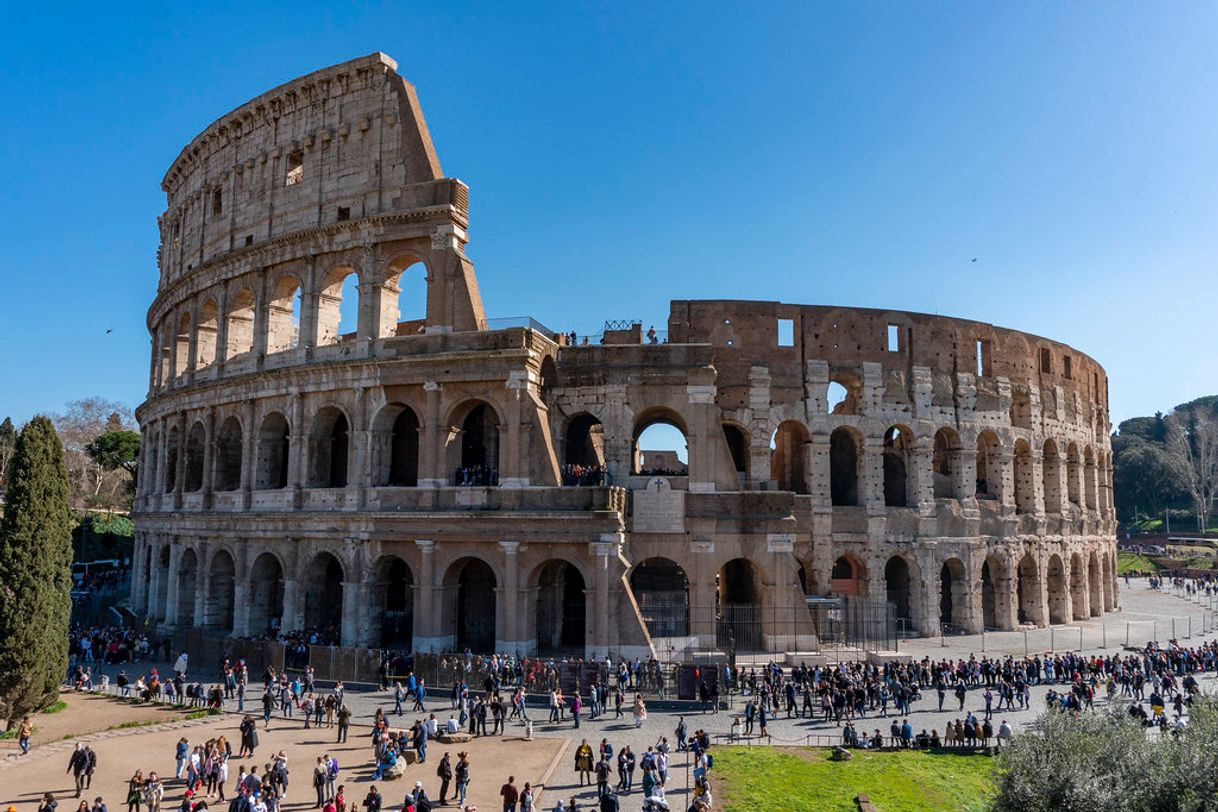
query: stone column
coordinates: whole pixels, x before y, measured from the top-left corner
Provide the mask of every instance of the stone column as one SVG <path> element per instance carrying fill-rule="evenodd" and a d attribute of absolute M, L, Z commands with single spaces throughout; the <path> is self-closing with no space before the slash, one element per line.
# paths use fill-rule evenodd
<path fill-rule="evenodd" d="M 215 451 L 217 443 L 215 420 L 216 407 L 212 406 L 205 410 L 204 422 L 207 440 L 204 447 L 203 471 L 201 489 L 204 509 L 210 509 L 212 505 L 214 485 Z"/>
<path fill-rule="evenodd" d="M 343 590 L 342 599 L 342 611 L 341 644 L 345 646 L 358 647 L 366 644 L 366 632 L 361 621 L 363 603 L 361 599 L 364 593 L 363 585 L 357 581 L 344 581 L 342 585 Z"/>
<path fill-rule="evenodd" d="M 962 503 L 968 502 L 975 503 L 976 483 L 976 456 L 962 448 L 950 451 L 952 473 L 953 497 Z"/>
<path fill-rule="evenodd" d="M 859 461 L 860 476 L 858 480 L 860 503 L 869 509 L 883 511 L 885 507 L 883 464 L 883 439 L 867 435 L 863 441 L 862 457 Z"/>
<path fill-rule="evenodd" d="M 300 492 L 307 474 L 307 432 L 303 425 L 303 414 L 302 399 L 298 390 L 291 393 L 290 414 L 287 484 L 293 495 L 293 506 L 300 506 Z"/>
<path fill-rule="evenodd" d="M 693 573 L 689 584 L 690 604 L 689 608 L 690 620 L 690 635 L 696 637 L 698 648 L 707 648 L 714 645 L 716 641 L 715 610 L 715 580 L 717 573 L 713 568 L 714 540 L 693 540 L 690 545 L 693 561 Z"/>
<path fill-rule="evenodd" d="M 187 432 L 187 423 L 185 413 L 179 413 L 176 417 L 178 428 L 179 445 L 175 468 L 175 486 L 173 492 L 173 504 L 175 510 L 180 510 L 182 506 L 182 499 L 184 487 L 188 443 Z"/>
<path fill-rule="evenodd" d="M 366 491 L 370 482 L 370 470 L 368 449 L 369 439 L 367 407 L 368 387 L 357 387 L 350 435 L 352 454 L 350 466 L 353 470 L 348 480 L 348 487 L 354 486 L 357 509 L 365 505 Z"/>
<path fill-rule="evenodd" d="M 935 514 L 935 502 L 933 480 L 933 440 L 927 436 L 915 440 L 914 447 L 911 457 L 913 462 L 912 470 L 906 473 L 912 475 L 912 490 L 914 501 L 920 514 L 924 516 L 929 516 Z"/>
<path fill-rule="evenodd" d="M 143 576 L 146 566 L 145 560 L 147 543 L 145 534 L 139 530 L 134 533 L 131 567 L 130 602 L 131 610 L 137 614 L 143 614 L 146 603 L 146 594 Z"/>
<path fill-rule="evenodd" d="M 233 628 L 232 637 L 245 637 L 251 633 L 249 628 L 250 618 L 250 598 L 252 591 L 249 577 L 239 570 L 234 579 L 234 601 Z"/>
<path fill-rule="evenodd" d="M 991 457 L 991 464 L 996 463 L 999 467 L 999 491 L 997 495 L 1003 515 L 1012 515 L 1016 509 L 1015 497 L 1014 462 L 1013 454 L 1004 450 L 997 453 Z"/>
<path fill-rule="evenodd" d="M 417 539 L 414 543 L 420 548 L 421 562 L 414 586 L 414 646 L 416 650 L 426 652 L 446 650 L 439 639 L 442 635 L 440 607 L 437 600 L 437 575 L 435 571 L 435 560 L 436 544 L 435 540 Z"/>
<path fill-rule="evenodd" d="M 448 483 L 448 476 L 451 472 L 446 471 L 446 456 L 444 444 L 447 436 L 447 427 L 441 425 L 441 401 L 442 385 L 433 381 L 424 382 L 425 400 L 423 422 L 420 431 L 419 487 L 434 488 L 442 487 Z"/>
<path fill-rule="evenodd" d="M 601 541 L 591 545 L 594 554 L 595 582 L 593 588 L 595 592 L 590 645 L 586 647 L 585 656 L 599 658 L 607 655 L 614 643 L 613 636 L 613 625 L 610 620 L 610 604 L 609 595 L 611 588 L 610 570 L 613 558 L 618 554 L 620 539 L 617 534 L 601 534 Z"/>
<path fill-rule="evenodd" d="M 193 615 L 193 626 L 197 628 L 213 625 L 208 599 L 210 591 L 210 572 L 205 547 L 201 545 L 196 552 L 197 558 Z"/>
<path fill-rule="evenodd" d="M 159 584 L 161 576 L 160 558 L 161 546 L 159 541 L 149 541 L 151 555 L 150 566 L 150 577 L 148 585 L 148 595 L 144 612 L 144 618 L 150 618 L 153 622 L 163 615 L 164 606 L 159 603 Z"/>
<path fill-rule="evenodd" d="M 807 445 L 808 451 L 806 466 L 809 489 L 814 505 L 826 507 L 831 506 L 830 459 L 830 435 L 821 433 L 814 433 Z"/>
<path fill-rule="evenodd" d="M 503 568 L 503 586 L 499 591 L 499 606 L 496 639 L 496 650 L 515 654 L 522 638 L 518 625 L 519 579 L 519 542 L 503 540 L 498 543 L 504 555 Z"/>
<path fill-rule="evenodd" d="M 289 579 L 285 578 L 283 582 L 283 616 L 281 620 L 281 630 L 285 632 L 301 631 L 299 597 L 299 582 L 295 579 Z"/>
<path fill-rule="evenodd" d="M 254 423 L 254 403 L 253 398 L 243 401 L 242 408 L 243 430 L 242 457 L 240 477 L 240 486 L 242 493 L 242 504 L 245 509 L 249 509 L 251 502 L 251 494 L 256 478 L 256 454 L 258 438 L 258 430 Z"/>
<path fill-rule="evenodd" d="M 178 623 L 178 610 L 179 582 L 178 567 L 180 560 L 180 548 L 175 539 L 171 537 L 170 544 L 170 556 L 167 577 L 167 592 L 165 609 L 163 618 L 166 625 L 173 626 Z"/>
<path fill-rule="evenodd" d="M 688 460 L 688 491 L 693 492 L 712 492 L 716 490 L 717 434 L 721 436 L 722 432 L 716 421 L 712 431 L 709 416 L 712 410 L 717 414 L 714 404 L 716 389 L 715 385 L 690 385 L 686 387 L 689 405 L 687 446 Z"/>
<path fill-rule="evenodd" d="M 316 288 L 316 255 L 310 255 L 307 259 L 305 272 L 303 276 L 301 288 L 301 308 L 298 338 L 298 347 L 304 348 L 306 358 L 312 357 L 312 350 L 316 347 L 319 297 Z"/>
<path fill-rule="evenodd" d="M 258 370 L 262 369 L 267 349 L 270 305 L 267 294 L 266 285 L 267 268 L 263 267 L 256 276 L 256 305 L 253 318 L 253 337 L 252 348 Z"/>
<path fill-rule="evenodd" d="M 154 485 L 154 492 L 157 502 L 153 507 L 160 510 L 160 498 L 164 493 L 167 480 L 166 470 L 168 455 L 168 427 L 167 422 L 163 416 L 157 422 L 158 446 L 155 453 L 157 454 L 156 477 Z"/>
<path fill-rule="evenodd" d="M 227 299 L 227 290 L 225 286 L 221 285 L 218 290 L 216 298 L 217 302 L 217 319 L 216 332 L 215 365 L 218 376 L 223 375 L 224 365 L 227 360 L 228 306 Z"/>
<path fill-rule="evenodd" d="M 507 422 L 506 441 L 501 449 L 500 480 L 500 485 L 504 487 L 529 487 L 529 460 L 525 440 L 526 435 L 525 431 L 522 401 L 527 395 L 529 383 L 522 372 L 512 371 L 506 383 L 506 402 Z"/>

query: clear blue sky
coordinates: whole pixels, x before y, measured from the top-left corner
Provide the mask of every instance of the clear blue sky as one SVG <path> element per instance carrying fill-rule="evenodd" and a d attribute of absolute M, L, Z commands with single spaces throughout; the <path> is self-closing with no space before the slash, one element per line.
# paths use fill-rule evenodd
<path fill-rule="evenodd" d="M 0 235 L 4 284 L 0 300 L 0 413 L 23 419 L 93 393 L 137 405 L 146 393 L 149 344 L 143 317 L 155 291 L 156 217 L 165 207 L 159 179 L 180 148 L 211 121 L 251 97 L 305 72 L 377 50 L 386 51 L 418 89 L 444 171 L 471 185 L 471 254 L 490 316 L 532 315 L 556 329 L 596 330 L 607 317 L 664 324 L 669 299 L 730 297 L 901 308 L 974 318 L 1058 338 L 1096 357 L 1109 369 L 1115 421 L 1218 391 L 1214 306 L 1218 261 L 1218 9 L 1215 3 L 684 3 L 524 4 L 243 2 L 151 5 L 115 14 L 104 4 L 28 4 L 8 9 L 0 54 Z"/>

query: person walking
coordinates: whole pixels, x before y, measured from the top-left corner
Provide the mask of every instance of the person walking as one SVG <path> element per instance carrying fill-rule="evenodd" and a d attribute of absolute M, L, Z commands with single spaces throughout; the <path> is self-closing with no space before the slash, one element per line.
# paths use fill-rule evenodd
<path fill-rule="evenodd" d="M 28 754 L 30 749 L 30 740 L 33 730 L 33 725 L 28 715 L 25 715 L 22 720 L 18 728 L 18 743 L 23 755 Z"/>
<path fill-rule="evenodd" d="M 78 742 L 75 746 L 74 750 L 70 757 L 68 767 L 64 774 L 71 773 L 75 780 L 75 797 L 80 799 L 85 783 L 85 775 L 88 764 L 88 756 L 84 748 L 83 744 Z"/>
<path fill-rule="evenodd" d="M 447 797 L 450 785 L 453 775 L 453 771 L 449 753 L 445 751 L 437 767 L 436 775 L 440 779 L 439 802 L 440 806 L 447 805 Z"/>
<path fill-rule="evenodd" d="M 338 726 L 337 728 L 338 732 L 337 743 L 346 743 L 348 738 L 348 733 L 351 716 L 351 711 L 345 703 L 340 705 L 337 714 Z"/>
<path fill-rule="evenodd" d="M 514 782 L 514 776 L 509 776 L 507 782 L 501 787 L 500 794 L 503 800 L 503 812 L 517 812 L 517 805 L 519 798 L 519 791 Z"/>
<path fill-rule="evenodd" d="M 148 812 L 159 812 L 161 803 L 164 796 L 164 788 L 159 775 L 155 772 L 150 772 L 145 784 L 143 792 L 145 805 Z"/>
<path fill-rule="evenodd" d="M 594 768 L 593 761 L 593 752 L 587 740 L 583 739 L 576 751 L 574 759 L 574 770 L 579 773 L 581 787 L 591 783 L 591 779 L 590 775 Z"/>
<path fill-rule="evenodd" d="M 312 776 L 312 784 L 316 793 L 316 801 L 315 808 L 320 810 L 325 803 L 326 799 L 325 795 L 327 766 L 323 757 L 319 756 L 316 761 Z"/>
<path fill-rule="evenodd" d="M 126 798 L 128 812 L 140 812 L 144 779 L 141 770 L 137 769 L 128 782 L 127 800 Z"/>
<path fill-rule="evenodd" d="M 470 780 L 470 767 L 468 759 L 468 753 L 463 751 L 458 753 L 458 761 L 454 771 L 458 800 L 458 806 L 464 807 L 468 788 Z"/>

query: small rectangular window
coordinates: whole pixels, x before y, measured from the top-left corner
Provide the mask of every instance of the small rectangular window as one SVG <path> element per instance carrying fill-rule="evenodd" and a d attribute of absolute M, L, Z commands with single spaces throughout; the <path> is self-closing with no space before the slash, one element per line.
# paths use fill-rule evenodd
<path fill-rule="evenodd" d="M 350 207 L 338 207 L 337 212 L 337 221 L 349 221 L 351 212 Z"/>
<path fill-rule="evenodd" d="M 212 205 L 213 215 L 220 215 L 223 209 L 222 200 L 222 190 L 218 189 L 213 191 L 212 200 Z"/>
<path fill-rule="evenodd" d="M 249 246 L 253 244 L 253 234 L 249 235 L 246 235 L 244 242 L 244 246 Z"/>
<path fill-rule="evenodd" d="M 986 377 L 990 375 L 990 346 L 988 341 L 983 339 L 976 340 L 976 364 L 978 377 Z"/>
<path fill-rule="evenodd" d="M 1047 348 L 1040 348 L 1040 365 L 1041 373 L 1046 374 L 1052 374 L 1052 358 L 1050 350 Z"/>
<path fill-rule="evenodd" d="M 1072 379 L 1072 358 L 1068 354 L 1063 357 L 1063 374 L 1066 379 Z"/>
<path fill-rule="evenodd" d="M 294 151 L 288 156 L 285 186 L 290 186 L 294 185 L 302 181 L 304 177 L 303 172 L 303 151 Z"/>
<path fill-rule="evenodd" d="M 900 327 L 897 325 L 889 324 L 887 327 L 887 347 L 889 352 L 899 352 L 901 348 L 900 343 Z"/>
<path fill-rule="evenodd" d="M 777 320 L 778 346 L 791 347 L 795 346 L 794 327 L 794 321 L 791 319 L 780 319 Z"/>

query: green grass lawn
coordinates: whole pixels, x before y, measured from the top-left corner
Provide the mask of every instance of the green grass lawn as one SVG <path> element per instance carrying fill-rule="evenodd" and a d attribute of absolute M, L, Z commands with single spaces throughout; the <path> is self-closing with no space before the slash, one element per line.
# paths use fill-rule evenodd
<path fill-rule="evenodd" d="M 1136 571 L 1143 571 L 1158 572 L 1159 566 L 1148 557 L 1138 554 L 1126 552 L 1118 552 L 1118 575 L 1123 575 L 1127 572 Z"/>
<path fill-rule="evenodd" d="M 712 783 L 716 796 L 716 808 L 732 812 L 808 812 L 812 810 L 856 810 L 855 797 L 866 793 L 881 812 L 924 810 L 987 810 L 995 790 L 993 775 L 994 760 L 988 756 L 912 751 L 853 751 L 854 759 L 848 762 L 829 762 L 829 750 L 815 748 L 735 747 L 715 747 Z"/>

